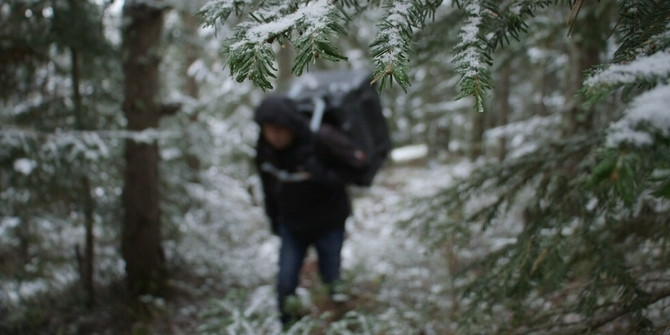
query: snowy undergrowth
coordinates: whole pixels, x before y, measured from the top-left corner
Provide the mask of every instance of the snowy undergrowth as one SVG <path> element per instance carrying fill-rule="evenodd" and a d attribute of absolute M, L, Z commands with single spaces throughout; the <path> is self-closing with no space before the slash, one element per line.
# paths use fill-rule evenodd
<path fill-rule="evenodd" d="M 468 162 L 453 165 L 430 164 L 426 166 L 393 166 L 383 169 L 371 188 L 354 190 L 354 214 L 347 224 L 347 238 L 343 251 L 343 267 L 349 299 L 344 312 L 323 305 L 321 293 L 311 284 L 301 283 L 298 294 L 310 313 L 286 333 L 301 333 L 305 331 L 327 334 L 402 334 L 415 333 L 419 329 L 427 334 L 453 333 L 456 328 L 455 321 L 448 317 L 458 303 L 451 289 L 448 249 L 437 250 L 427 247 L 409 232 L 398 227 L 399 219 L 408 216 L 413 198 L 426 196 L 468 174 L 472 166 Z M 279 333 L 273 284 L 274 278 L 267 278 L 267 266 L 271 263 L 273 277 L 276 260 L 272 254 L 278 245 L 275 237 L 266 237 L 262 250 L 246 260 L 247 269 L 265 269 L 256 275 L 263 280 L 250 280 L 249 285 L 230 292 L 227 296 L 215 299 L 202 314 L 198 333 L 270 334 Z M 257 245 L 238 246 L 257 250 Z"/>
<path fill-rule="evenodd" d="M 450 334 L 456 330 L 454 318 L 458 305 L 450 272 L 453 266 L 449 248 L 428 248 L 416 235 L 396 225 L 400 219 L 411 216 L 412 199 L 429 195 L 469 174 L 473 164 L 461 162 L 451 165 L 433 163 L 390 166 L 382 170 L 371 188 L 354 189 L 354 213 L 347 226 L 347 238 L 343 252 L 343 268 L 349 300 L 343 310 L 324 304 L 323 293 L 315 283 L 303 283 L 298 293 L 309 313 L 305 318 L 286 333 L 361 334 L 406 334 L 421 331 L 427 334 Z M 246 181 L 233 178 L 214 168 L 202 174 L 202 183 L 187 187 L 189 197 L 205 205 L 186 212 L 177 224 L 179 238 L 164 241 L 166 255 L 171 266 L 188 271 L 192 277 L 171 277 L 171 284 L 190 294 L 191 298 L 177 301 L 157 301 L 154 307 L 160 321 L 147 327 L 160 333 L 243 334 L 276 334 L 281 332 L 276 310 L 274 283 L 276 272 L 278 238 L 271 235 L 257 195 L 249 191 L 249 184 L 257 183 L 253 178 Z M 123 267 L 114 245 L 97 248 L 98 272 L 112 272 L 119 278 Z M 71 263 L 60 269 L 53 269 L 54 275 L 63 277 L 64 281 L 51 280 L 49 285 L 22 283 L 25 288 L 36 285 L 54 291 L 77 281 L 76 269 Z M 48 243 L 71 246 L 82 240 L 82 232 L 80 228 L 48 235 L 64 237 Z M 3 293 L 18 292 L 15 282 L 3 281 Z M 96 236 L 106 236 L 105 232 L 97 231 Z"/>
<path fill-rule="evenodd" d="M 179 228 L 181 237 L 175 241 L 171 241 L 166 249 L 187 266 L 193 272 L 199 276 L 215 275 L 223 280 L 225 286 L 243 286 L 256 285 L 268 279 L 274 270 L 274 250 L 277 242 L 270 238 L 262 209 L 258 206 L 254 206 L 252 197 L 245 189 L 244 183 L 228 176 L 215 168 L 203 174 L 203 184 L 192 184 L 189 189 L 191 198 L 205 204 L 202 209 L 191 211 L 185 214 Z"/>

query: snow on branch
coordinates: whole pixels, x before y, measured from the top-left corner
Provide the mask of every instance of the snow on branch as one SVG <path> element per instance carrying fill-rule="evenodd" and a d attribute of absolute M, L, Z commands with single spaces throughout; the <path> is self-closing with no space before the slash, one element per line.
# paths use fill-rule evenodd
<path fill-rule="evenodd" d="M 667 108 L 670 106 L 670 85 L 666 84 L 657 87 L 636 97 L 632 102 L 624 117 L 610 127 L 607 139 L 607 145 L 611 147 L 615 147 L 622 144 L 629 144 L 637 146 L 654 145 L 654 135 L 662 137 L 666 139 L 670 138 L 670 113 Z"/>
<path fill-rule="evenodd" d="M 490 72 L 490 68 L 492 61 L 490 56 L 487 51 L 487 43 L 480 30 L 482 23 L 483 10 L 479 0 L 471 0 L 462 7 L 465 11 L 467 16 L 464 23 L 459 32 L 459 42 L 454 49 L 456 53 L 453 58 L 457 71 L 461 77 L 460 83 L 461 89 L 461 93 L 457 98 L 461 98 L 472 95 L 475 99 L 475 109 L 480 112 L 484 112 L 484 101 L 486 93 L 492 86 L 492 81 Z"/>
<path fill-rule="evenodd" d="M 459 32 L 459 42 L 456 48 L 461 50 L 454 57 L 462 71 L 462 75 L 467 77 L 474 76 L 485 66 L 480 60 L 478 47 L 480 47 L 481 41 L 478 37 L 480 25 L 482 21 L 480 14 L 481 8 L 478 0 L 475 0 L 466 5 L 464 9 L 468 12 L 468 17 Z"/>
<path fill-rule="evenodd" d="M 1 127 L 0 132 L 0 147 L 20 153 L 17 157 L 12 157 L 14 171 L 24 175 L 30 175 L 42 162 L 63 161 L 75 162 L 81 159 L 90 162 L 95 162 L 112 158 L 119 153 L 123 146 L 123 141 L 128 140 L 144 144 L 152 144 L 158 141 L 169 140 L 179 138 L 184 135 L 178 132 L 170 131 L 163 131 L 151 128 L 142 131 L 110 130 L 82 131 L 74 130 L 58 130 L 54 132 L 46 132 L 14 127 Z"/>
<path fill-rule="evenodd" d="M 295 12 L 287 15 L 273 17 L 267 22 L 262 22 L 248 28 L 245 32 L 242 40 L 230 46 L 231 50 L 235 50 L 246 47 L 249 44 L 261 44 L 273 40 L 273 36 L 280 36 L 299 24 L 304 23 L 307 27 L 305 34 L 312 34 L 327 26 L 328 22 L 326 18 L 328 14 L 334 7 L 326 0 L 321 0 L 307 5 L 299 9 Z M 281 12 L 279 7 L 271 10 L 265 10 L 259 9 L 256 14 L 260 18 L 265 18 L 264 13 L 275 13 L 275 15 Z"/>
<path fill-rule="evenodd" d="M 384 19 L 377 24 L 377 34 L 371 46 L 371 52 L 375 67 L 373 82 L 380 82 L 380 88 L 385 87 L 387 82 L 393 83 L 394 79 L 405 91 L 410 82 L 407 75 L 412 47 L 414 43 L 414 30 L 423 28 L 427 19 L 434 16 L 437 9 L 443 1 L 426 1 L 406 0 L 404 1 L 389 1 L 385 6 L 387 12 Z"/>
<path fill-rule="evenodd" d="M 627 64 L 614 64 L 592 75 L 585 80 L 584 85 L 589 88 L 595 88 L 601 86 L 610 87 L 614 87 L 626 85 L 636 85 L 641 82 L 651 82 L 655 83 L 666 80 L 670 77 L 670 51 L 661 51 L 649 56 L 641 57 Z"/>
<path fill-rule="evenodd" d="M 381 88 L 386 86 L 387 77 L 392 83 L 394 78 L 403 89 L 405 89 L 409 81 L 406 74 L 408 67 L 410 50 L 409 46 L 412 36 L 412 28 L 410 22 L 409 14 L 413 5 L 411 3 L 395 1 L 388 8 L 386 18 L 378 24 L 378 31 L 372 46 L 372 55 L 375 65 L 375 70 L 373 82 L 380 81 Z"/>
<path fill-rule="evenodd" d="M 298 6 L 285 2 L 262 3 L 261 7 L 250 11 L 250 17 L 254 20 L 241 23 L 236 26 L 235 35 L 228 46 L 224 48 L 224 52 L 229 56 L 228 62 L 231 72 L 239 82 L 249 79 L 258 86 L 264 89 L 273 88 L 268 78 L 275 78 L 276 68 L 274 63 L 275 55 L 272 45 L 273 41 L 293 41 L 297 52 L 296 62 L 293 67 L 293 72 L 299 75 L 310 62 L 318 58 L 323 58 L 333 61 L 347 59 L 334 46 L 328 37 L 333 34 L 345 35 L 347 31 L 337 22 L 343 19 L 338 14 L 338 7 L 329 0 L 317 0 Z M 216 10 L 211 7 L 220 4 L 226 7 L 218 11 L 228 16 L 235 1 L 211 2 L 204 11 L 210 13 L 210 18 L 216 16 Z"/>
<path fill-rule="evenodd" d="M 179 137 L 179 133 L 162 131 L 151 128 L 140 131 L 114 130 L 108 131 L 72 131 L 41 132 L 27 129 L 13 128 L 0 129 L 0 145 L 4 148 L 17 148 L 25 152 L 38 152 L 40 157 L 51 158 L 61 157 L 73 161 L 78 157 L 93 161 L 105 158 L 109 158 L 113 151 L 113 147 L 121 146 L 119 140 L 131 140 L 139 143 L 150 144 L 156 141 Z M 17 169 L 17 171 L 24 171 L 27 169 Z M 25 163 L 18 166 L 25 167 Z"/>
<path fill-rule="evenodd" d="M 236 15 L 240 15 L 247 6 L 251 5 L 252 0 L 210 0 L 200 9 L 199 13 L 203 18 L 206 24 L 210 26 L 214 26 L 218 22 L 222 23 L 228 18 L 231 13 L 235 12 Z"/>

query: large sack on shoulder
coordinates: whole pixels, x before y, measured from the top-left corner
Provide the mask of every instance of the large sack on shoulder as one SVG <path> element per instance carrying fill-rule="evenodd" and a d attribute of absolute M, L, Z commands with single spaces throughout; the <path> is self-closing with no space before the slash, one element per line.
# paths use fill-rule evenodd
<path fill-rule="evenodd" d="M 295 80 L 286 95 L 297 102 L 299 111 L 308 114 L 311 120 L 310 126 L 313 132 L 317 132 L 322 124 L 329 124 L 346 135 L 356 146 L 362 150 L 366 158 L 367 167 L 361 170 L 354 179 L 354 183 L 363 186 L 369 186 L 391 150 L 391 143 L 387 124 L 382 112 L 381 102 L 376 88 L 370 84 L 372 78 L 370 71 L 328 71 L 307 73 Z"/>

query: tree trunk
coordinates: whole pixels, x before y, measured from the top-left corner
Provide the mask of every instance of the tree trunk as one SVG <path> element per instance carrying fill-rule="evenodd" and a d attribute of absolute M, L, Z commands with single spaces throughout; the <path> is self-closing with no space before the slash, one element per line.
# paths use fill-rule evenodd
<path fill-rule="evenodd" d="M 181 16 L 185 32 L 185 48 L 184 46 L 185 60 L 182 70 L 185 80 L 183 84 L 183 90 L 186 95 L 198 100 L 200 94 L 199 85 L 196 79 L 195 75 L 189 75 L 189 69 L 199 58 L 198 37 L 198 26 L 199 22 L 197 17 L 189 11 L 183 11 Z M 188 178 L 189 182 L 197 183 L 201 182 L 199 175 L 202 163 L 198 155 L 191 150 L 186 153 L 186 161 L 192 173 Z M 200 113 L 196 111 L 188 118 L 192 121 L 197 121 Z M 190 143 L 189 146 L 193 146 L 197 144 Z"/>
<path fill-rule="evenodd" d="M 124 188 L 122 198 L 124 213 L 121 247 L 126 266 L 126 279 L 131 299 L 143 295 L 161 295 L 164 291 L 166 280 L 166 272 L 161 241 L 161 230 L 159 200 L 159 184 L 158 167 L 159 155 L 157 142 L 141 143 L 130 139 L 126 141 L 125 153 L 126 167 Z M 123 69 L 125 77 L 123 110 L 127 120 L 127 129 L 131 131 L 140 131 L 150 128 L 157 128 L 160 115 L 160 104 L 158 103 L 160 54 L 159 47 L 163 23 L 163 10 L 151 4 L 134 1 L 126 1 L 123 10 L 124 21 L 122 50 L 123 54 Z"/>
<path fill-rule="evenodd" d="M 294 51 L 292 45 L 289 43 L 284 42 L 284 43 L 278 53 L 277 61 L 278 63 L 278 71 L 277 90 L 279 91 L 286 90 L 290 82 L 293 77 L 291 70 L 291 66 L 294 55 Z"/>
<path fill-rule="evenodd" d="M 199 96 L 199 86 L 195 76 L 189 75 L 188 71 L 192 64 L 198 60 L 198 46 L 196 45 L 198 36 L 198 30 L 199 20 L 195 15 L 189 12 L 182 12 L 182 20 L 184 27 L 186 39 L 186 45 L 184 52 L 186 56 L 186 60 L 184 63 L 184 67 L 183 72 L 185 76 L 185 80 L 183 88 L 184 92 L 189 96 L 197 99 Z"/>
<path fill-rule="evenodd" d="M 84 245 L 84 252 L 82 256 L 77 248 L 78 263 L 80 272 L 80 278 L 85 296 L 85 303 L 87 307 L 91 308 L 95 302 L 94 281 L 94 245 L 93 222 L 93 210 L 94 204 L 91 192 L 90 181 L 85 171 L 81 176 L 80 180 L 81 184 L 81 199 L 84 215 L 85 238 Z M 83 130 L 86 128 L 84 118 L 79 81 L 79 53 L 75 48 L 71 48 L 71 56 L 73 97 L 75 109 L 76 126 L 78 130 Z M 70 5 L 74 6 L 73 1 L 71 0 Z M 81 162 L 83 167 L 86 162 Z"/>
<path fill-rule="evenodd" d="M 509 60 L 506 64 L 503 65 L 501 69 L 499 82 L 496 86 L 496 100 L 498 104 L 498 111 L 497 126 L 503 126 L 507 124 L 511 108 L 509 101 L 510 97 L 511 75 L 511 69 L 512 67 L 510 63 L 513 60 Z M 507 141 L 505 136 L 501 136 L 499 139 L 498 159 L 501 163 L 505 159 L 507 152 L 507 146 L 506 148 Z"/>
<path fill-rule="evenodd" d="M 609 20 L 604 20 L 597 15 L 596 8 L 599 4 L 587 3 L 581 10 L 579 19 L 575 24 L 575 31 L 573 36 L 569 45 L 569 52 L 571 68 L 566 96 L 572 99 L 571 103 L 566 115 L 564 135 L 571 135 L 592 128 L 594 116 L 592 109 L 584 107 L 584 100 L 578 93 L 582 86 L 583 77 L 587 70 L 591 69 L 599 63 L 601 50 L 606 50 L 606 45 L 607 35 L 611 29 L 608 25 Z"/>

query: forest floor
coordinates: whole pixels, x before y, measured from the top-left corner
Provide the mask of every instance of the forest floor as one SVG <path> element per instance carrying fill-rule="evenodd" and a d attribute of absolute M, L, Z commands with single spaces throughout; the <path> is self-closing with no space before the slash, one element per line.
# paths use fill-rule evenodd
<path fill-rule="evenodd" d="M 286 333 L 325 334 L 333 331 L 332 327 L 360 327 L 373 315 L 377 324 L 386 324 L 389 328 L 364 332 L 371 334 L 387 334 L 416 333 L 418 329 L 429 329 L 428 333 L 453 333 L 454 323 L 444 318 L 444 312 L 457 304 L 451 297 L 448 281 L 450 265 L 444 250 L 428 250 L 418 238 L 398 227 L 398 222 L 408 216 L 412 201 L 418 197 L 427 196 L 451 183 L 455 177 L 469 174 L 471 163 L 434 164 L 421 161 L 403 165 L 390 165 L 381 170 L 372 187 L 354 190 L 354 213 L 347 225 L 347 237 L 343 251 L 343 276 L 347 298 L 344 302 L 334 303 L 325 295 L 317 273 L 316 256 L 310 252 L 303 270 L 298 295 L 304 319 Z M 32 325 L 31 315 L 24 315 L 16 327 L 8 317 L 1 322 L 10 334 L 278 334 L 282 332 L 277 316 L 274 288 L 278 239 L 270 234 L 260 207 L 257 203 L 247 210 L 258 222 L 246 232 L 226 233 L 223 227 L 204 226 L 200 232 L 191 232 L 197 252 L 189 259 L 178 261 L 171 260 L 170 293 L 167 298 L 145 297 L 141 308 L 134 311 L 134 317 L 140 312 L 142 321 L 131 321 L 126 304 L 121 300 L 122 285 L 115 283 L 97 289 L 97 303 L 90 310 L 76 304 L 82 297 L 70 296 L 77 288 L 66 289 L 64 294 L 50 294 L 46 300 L 34 300 L 26 310 L 36 314 Z M 194 270 L 193 257 L 208 257 L 207 271 Z M 236 242 L 218 243 L 225 238 Z"/>
<path fill-rule="evenodd" d="M 365 314 L 383 314 L 389 310 L 413 308 L 434 293 L 443 293 L 447 289 L 438 281 L 447 274 L 435 268 L 448 270 L 444 253 L 433 253 L 422 246 L 421 242 L 397 226 L 398 220 L 406 216 L 407 209 L 411 207 L 411 201 L 417 197 L 426 196 L 450 184 L 454 176 L 467 174 L 471 168 L 468 162 L 454 165 L 432 165 L 421 161 L 412 164 L 391 166 L 381 171 L 372 187 L 354 190 L 354 214 L 347 224 L 347 238 L 343 251 L 343 269 L 348 300 L 334 304 L 324 293 L 318 277 L 316 256 L 311 251 L 304 266 L 298 293 L 301 303 L 302 312 L 311 322 L 312 330 L 321 328 L 324 333 L 331 323 L 355 312 Z M 184 294 L 167 303 L 163 312 L 149 325 L 150 333 L 163 334 L 217 333 L 219 328 L 221 333 L 268 334 L 279 332 L 273 286 L 274 273 L 261 273 L 261 282 L 255 281 L 250 287 L 239 283 L 233 287 L 223 284 L 206 291 L 198 289 L 202 278 L 174 278 L 174 282 Z M 278 245 L 278 239 L 269 236 L 265 248 L 251 245 L 245 247 L 265 250 L 246 260 L 251 268 L 264 268 L 264 264 L 255 266 L 255 262 L 273 264 L 268 268 L 273 269 L 276 259 L 272 253 Z M 214 282 L 225 283 L 224 278 L 216 278 Z"/>

